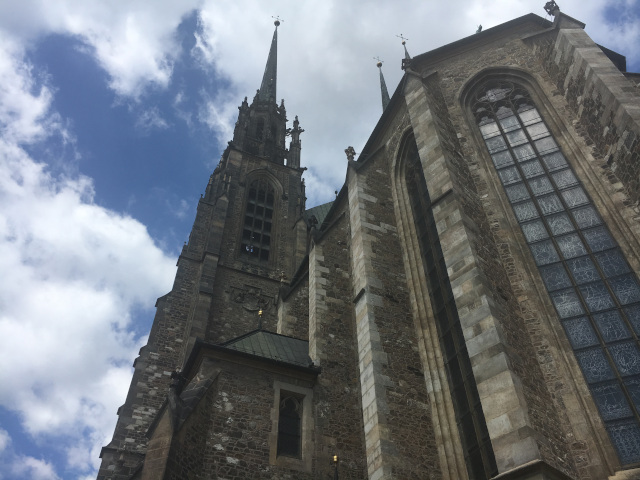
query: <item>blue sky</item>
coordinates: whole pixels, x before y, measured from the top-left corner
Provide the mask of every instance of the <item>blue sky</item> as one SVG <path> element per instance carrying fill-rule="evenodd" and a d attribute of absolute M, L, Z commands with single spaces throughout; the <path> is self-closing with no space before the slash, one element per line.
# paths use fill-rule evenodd
<path fill-rule="evenodd" d="M 26 0 L 18 3 L 0 0 L 0 273 L 0 453 L 0 479 L 95 479 L 100 447 L 108 442 L 130 381 L 131 366 L 153 320 L 155 299 L 171 290 L 177 254 L 189 234 L 197 201 L 231 134 L 239 103 L 259 86 L 273 30 L 272 15 L 280 15 L 278 97 L 284 98 L 290 120 L 297 114 L 304 129 L 302 155 L 310 206 L 331 200 L 345 177 L 345 147 L 362 148 L 381 113 L 376 55 L 385 60 L 383 70 L 391 93 L 401 77 L 402 48 L 395 34 L 405 34 L 411 54 L 419 54 L 474 33 L 480 22 L 485 29 L 529 12 L 545 16 L 543 0 L 517 0 L 358 2 L 269 2 L 213 0 L 156 1 Z M 585 2 L 561 1 L 563 11 L 587 24 L 586 31 L 599 43 L 627 56 L 629 71 L 640 71 L 640 0 Z"/>

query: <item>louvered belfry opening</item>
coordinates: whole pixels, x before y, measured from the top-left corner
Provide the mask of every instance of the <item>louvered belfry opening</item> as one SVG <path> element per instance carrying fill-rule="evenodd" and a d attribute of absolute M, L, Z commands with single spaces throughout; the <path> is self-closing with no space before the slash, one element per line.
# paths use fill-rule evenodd
<path fill-rule="evenodd" d="M 253 181 L 250 185 L 244 217 L 243 231 L 241 245 L 241 254 L 248 256 L 260 261 L 268 261 L 271 247 L 272 229 L 274 213 L 274 202 L 275 196 L 273 186 L 267 181 L 263 179 Z"/>

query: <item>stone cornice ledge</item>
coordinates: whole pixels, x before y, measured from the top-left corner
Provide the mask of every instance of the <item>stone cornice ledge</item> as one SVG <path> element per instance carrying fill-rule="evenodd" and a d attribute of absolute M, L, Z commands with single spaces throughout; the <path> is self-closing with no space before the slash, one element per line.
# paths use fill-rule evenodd
<path fill-rule="evenodd" d="M 541 460 L 534 460 L 493 477 L 492 480 L 573 480 L 568 476 L 554 467 Z"/>

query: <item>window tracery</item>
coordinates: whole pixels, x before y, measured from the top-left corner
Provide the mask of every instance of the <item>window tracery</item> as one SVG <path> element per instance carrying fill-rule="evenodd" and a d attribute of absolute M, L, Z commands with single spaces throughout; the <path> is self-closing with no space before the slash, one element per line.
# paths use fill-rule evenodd
<path fill-rule="evenodd" d="M 587 382 L 597 407 L 622 464 L 640 463 L 640 352 L 638 340 L 640 333 L 640 285 L 619 248 L 563 154 L 526 90 L 508 82 L 487 84 L 479 90 L 473 110 L 477 123 L 504 189 Z"/>
<path fill-rule="evenodd" d="M 271 245 L 271 237 L 274 211 L 275 193 L 274 187 L 267 180 L 259 179 L 252 182 L 249 187 L 249 191 L 245 211 L 241 244 L 240 250 L 241 254 L 248 256 L 261 261 L 268 261 Z"/>

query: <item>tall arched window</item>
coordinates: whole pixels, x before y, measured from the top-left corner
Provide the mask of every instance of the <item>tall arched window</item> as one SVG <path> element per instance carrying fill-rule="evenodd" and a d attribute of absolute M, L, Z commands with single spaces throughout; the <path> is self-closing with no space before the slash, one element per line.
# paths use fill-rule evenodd
<path fill-rule="evenodd" d="M 241 245 L 241 254 L 263 261 L 268 261 L 270 252 L 275 193 L 272 185 L 267 181 L 263 179 L 253 181 L 250 185 L 245 212 Z"/>
<path fill-rule="evenodd" d="M 439 339 L 454 404 L 457 423 L 463 445 L 469 478 L 473 480 L 487 479 L 495 476 L 498 472 L 473 373 L 454 299 L 433 215 L 431 203 L 415 140 L 413 136 L 406 140 L 403 154 L 406 162 L 406 183 L 421 251 L 426 279 L 433 312 L 435 317 Z"/>
<path fill-rule="evenodd" d="M 629 465 L 640 462 L 640 353 L 638 338 L 640 331 L 640 287 L 637 279 L 588 195 L 562 153 L 526 90 L 506 82 L 493 82 L 479 89 L 473 109 L 476 120 L 505 191 L 556 311 L 622 464 Z"/>
<path fill-rule="evenodd" d="M 277 456 L 288 456 L 297 458 L 301 458 L 301 444 L 302 434 L 301 430 L 302 406 L 300 399 L 290 395 L 285 395 L 280 402 L 279 411 L 277 451 Z"/>

